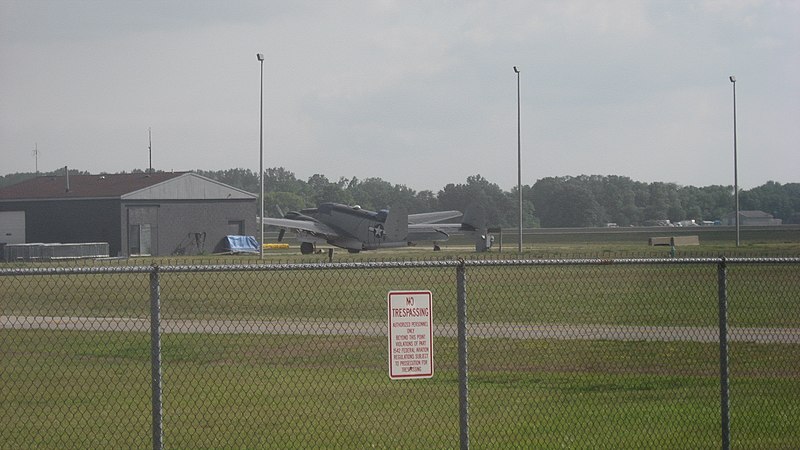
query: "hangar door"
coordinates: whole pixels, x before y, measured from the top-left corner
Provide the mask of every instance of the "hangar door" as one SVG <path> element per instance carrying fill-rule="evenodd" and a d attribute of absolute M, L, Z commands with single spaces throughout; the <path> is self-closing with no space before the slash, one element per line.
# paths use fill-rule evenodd
<path fill-rule="evenodd" d="M 129 207 L 127 210 L 127 243 L 128 255 L 158 255 L 157 241 L 158 229 L 158 206 L 143 206 L 141 207 Z"/>
<path fill-rule="evenodd" d="M 4 211 L 0 213 L 0 243 L 9 244 L 21 244 L 26 243 L 25 230 L 25 211 Z"/>

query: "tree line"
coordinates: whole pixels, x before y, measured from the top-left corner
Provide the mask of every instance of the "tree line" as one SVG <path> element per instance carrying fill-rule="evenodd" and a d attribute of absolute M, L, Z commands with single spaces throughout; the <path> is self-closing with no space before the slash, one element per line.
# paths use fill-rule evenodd
<path fill-rule="evenodd" d="M 689 220 L 702 221 L 720 220 L 734 211 L 734 187 L 717 185 L 698 187 L 659 182 L 645 183 L 624 176 L 604 175 L 582 175 L 543 178 L 530 185 L 523 185 L 523 227 L 591 227 L 614 223 L 622 227 Z M 279 216 L 279 209 L 284 212 L 315 206 L 323 202 L 336 202 L 359 206 L 373 211 L 400 205 L 411 213 L 454 209 L 462 211 L 476 221 L 484 221 L 492 226 L 516 227 L 519 220 L 519 199 L 516 187 L 507 192 L 480 175 L 469 176 L 464 183 L 449 183 L 436 193 L 430 190 L 416 191 L 404 185 L 393 184 L 378 178 L 341 178 L 332 181 L 322 174 L 314 174 L 306 180 L 298 179 L 293 172 L 281 167 L 266 169 L 264 175 L 265 191 L 264 202 L 266 216 Z M 779 183 L 770 181 L 763 185 L 740 193 L 740 210 L 760 210 L 771 214 L 785 223 L 800 223 L 800 183 Z M 237 168 L 217 171 L 195 170 L 202 176 L 254 193 L 260 192 L 259 173 L 248 169 Z M 15 173 L 0 177 L 0 188 L 37 175 L 32 173 Z M 70 170 L 70 174 L 89 174 L 78 170 Z M 62 175 L 60 171 L 39 175 Z"/>
<path fill-rule="evenodd" d="M 665 221 L 678 222 L 686 220 L 717 221 L 734 211 L 733 187 L 716 185 L 704 187 L 685 186 L 661 182 L 644 183 L 621 176 L 582 175 L 543 178 L 531 185 L 523 185 L 523 226 L 528 227 L 591 227 L 614 223 L 620 226 L 646 225 Z M 326 201 L 362 206 L 367 209 L 378 210 L 396 205 L 405 207 L 410 213 L 454 209 L 478 216 L 497 226 L 517 226 L 519 219 L 519 199 L 516 187 L 508 192 L 479 175 L 468 176 L 465 183 L 449 183 L 436 193 L 429 190 L 415 191 L 403 185 L 392 184 L 379 178 L 343 178 L 333 181 L 321 174 L 315 174 L 306 181 L 298 179 L 294 173 L 283 168 L 265 169 L 265 211 L 272 216 L 278 214 L 277 205 L 284 211 L 312 207 Z M 763 185 L 740 193 L 740 210 L 760 210 L 771 214 L 787 223 L 800 223 L 800 183 L 782 184 L 770 181 Z M 201 175 L 253 192 L 260 192 L 258 173 L 245 169 L 231 169 L 223 171 L 196 171 Z"/>

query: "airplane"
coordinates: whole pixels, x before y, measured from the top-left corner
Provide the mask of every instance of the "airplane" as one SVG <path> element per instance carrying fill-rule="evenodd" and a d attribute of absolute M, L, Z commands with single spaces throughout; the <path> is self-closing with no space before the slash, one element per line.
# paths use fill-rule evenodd
<path fill-rule="evenodd" d="M 316 244 L 329 244 L 356 253 L 365 250 L 406 247 L 418 241 L 434 241 L 434 250 L 438 249 L 438 242 L 447 241 L 452 232 L 478 232 L 474 226 L 466 223 L 437 223 L 442 221 L 463 216 L 461 212 L 456 210 L 409 214 L 401 206 L 376 212 L 363 209 L 359 205 L 352 206 L 330 202 L 321 204 L 317 207 L 288 212 L 283 218 L 262 218 L 263 224 L 280 228 L 278 241 L 282 240 L 286 230 L 294 231 L 301 243 L 300 248 L 302 254 L 310 254 L 314 252 Z"/>

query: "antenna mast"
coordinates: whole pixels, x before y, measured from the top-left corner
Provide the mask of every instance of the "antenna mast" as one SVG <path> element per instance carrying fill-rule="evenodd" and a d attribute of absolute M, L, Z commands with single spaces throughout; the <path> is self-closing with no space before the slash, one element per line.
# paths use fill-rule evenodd
<path fill-rule="evenodd" d="M 38 157 L 39 153 L 38 148 L 38 143 L 35 142 L 35 147 L 33 151 L 33 154 L 35 158 L 35 172 L 37 176 L 39 172 L 38 169 Z"/>
<path fill-rule="evenodd" d="M 153 173 L 152 160 L 152 144 L 151 133 L 151 129 L 152 128 L 148 127 L 148 140 L 149 160 L 149 166 L 148 173 Z"/>

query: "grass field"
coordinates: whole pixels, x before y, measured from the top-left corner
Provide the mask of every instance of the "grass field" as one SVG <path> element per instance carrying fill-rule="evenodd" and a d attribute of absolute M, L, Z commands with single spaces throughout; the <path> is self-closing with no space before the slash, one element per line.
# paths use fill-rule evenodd
<path fill-rule="evenodd" d="M 458 397 L 456 340 L 441 336 L 434 339 L 436 374 L 431 380 L 390 381 L 385 336 L 278 334 L 201 333 L 189 323 L 185 332 L 163 335 L 164 443 L 169 448 L 453 448 L 458 446 Z M 718 344 L 703 342 L 475 338 L 470 340 L 470 429 L 473 448 L 718 448 L 720 441 Z M 138 448 L 150 446 L 150 345 L 148 333 L 0 329 L 0 448 Z M 706 327 L 717 325 L 717 265 L 703 265 L 627 265 L 500 267 L 468 267 L 467 276 L 469 322 L 475 327 L 495 323 L 625 326 Z M 455 323 L 454 268 L 416 268 L 408 269 L 332 269 L 161 274 L 162 319 L 282 320 L 384 323 L 386 291 L 393 289 L 430 289 L 434 294 L 436 323 Z M 731 437 L 735 448 L 800 448 L 800 344 L 731 342 Z M 69 275 L 0 277 L 0 303 L 3 315 L 66 317 L 149 317 L 148 274 Z M 730 326 L 800 328 L 800 284 L 797 265 L 730 264 L 729 270 Z M 637 256 L 640 246 L 603 243 L 576 246 L 560 244 L 529 249 L 522 257 L 538 258 L 563 252 L 588 256 L 614 247 L 615 257 Z M 471 257 L 462 247 L 435 253 L 417 249 L 373 254 L 380 260 Z M 257 257 L 212 257 L 136 260 L 136 265 L 257 262 Z M 739 256 L 765 251 L 797 257 L 797 244 L 763 243 L 736 250 L 724 245 L 712 249 Z M 328 255 L 299 256 L 292 253 L 268 253 L 267 262 L 325 262 Z M 335 261 L 363 261 L 365 256 L 336 253 Z M 120 260 L 80 265 L 121 265 Z"/>
<path fill-rule="evenodd" d="M 458 417 L 455 345 L 452 339 L 436 339 L 437 373 L 434 379 L 393 383 L 386 375 L 385 339 L 188 335 L 164 336 L 164 409 L 165 445 L 176 448 L 225 447 L 457 448 Z M 716 344 L 509 341 L 477 341 L 473 349 L 470 387 L 473 443 L 477 448 L 522 446 L 587 448 L 599 443 L 614 448 L 668 447 L 673 449 L 718 447 L 719 416 Z M 116 333 L 59 333 L 26 331 L 4 336 L 20 345 L 12 352 L 3 350 L 4 400 L 0 407 L 4 423 L 0 439 L 11 447 L 146 447 L 149 439 L 149 344 L 147 335 Z M 794 421 L 798 416 L 798 346 L 737 346 L 735 355 L 750 362 L 748 370 L 733 373 L 734 441 L 739 448 L 791 448 L 800 440 Z M 44 392 L 31 386 L 50 386 Z"/>
<path fill-rule="evenodd" d="M 469 267 L 468 286 L 472 320 L 476 322 L 500 322 L 680 326 L 714 326 L 717 322 L 717 266 L 711 263 L 700 265 L 613 265 Z M 389 290 L 426 288 L 437 296 L 437 321 L 455 324 L 455 269 L 431 267 L 392 269 L 327 269 L 320 265 L 316 270 L 165 273 L 161 275 L 162 314 L 165 318 L 226 319 L 316 318 L 339 321 L 382 320 L 385 314 L 383 300 Z M 147 318 L 149 313 L 148 274 L 78 274 L 0 279 L 3 284 L 4 314 L 92 317 L 128 317 Z M 731 264 L 728 270 L 732 321 L 737 326 L 800 327 L 800 294 L 796 265 L 753 265 Z"/>

